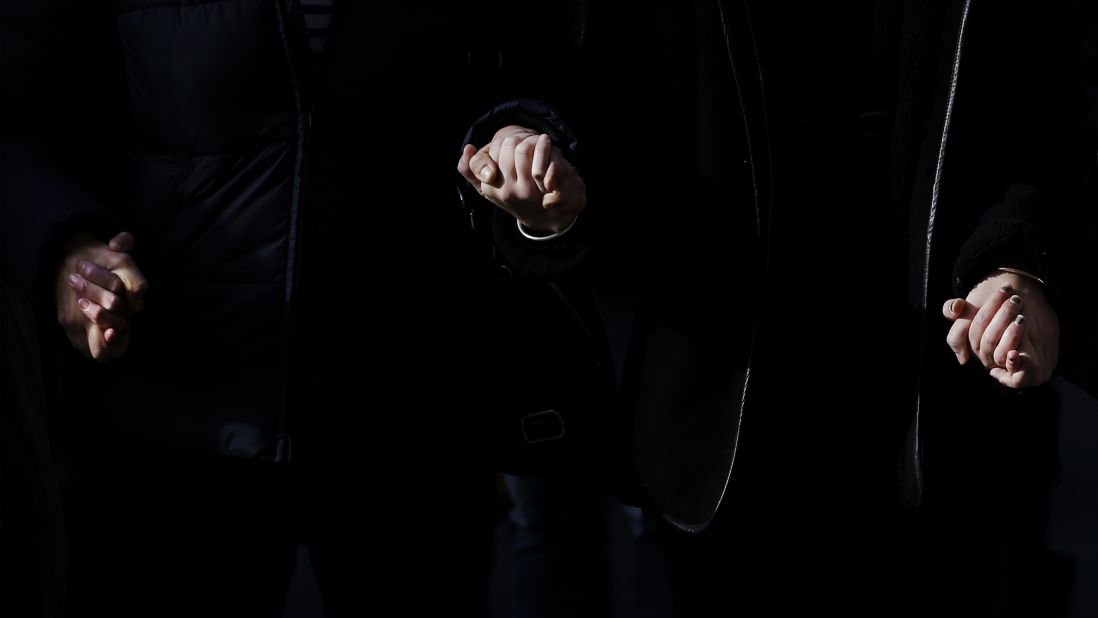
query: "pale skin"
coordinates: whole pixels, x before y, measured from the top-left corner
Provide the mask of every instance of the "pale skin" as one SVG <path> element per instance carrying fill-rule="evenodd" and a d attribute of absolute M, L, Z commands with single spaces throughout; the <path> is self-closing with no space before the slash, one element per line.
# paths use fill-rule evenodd
<path fill-rule="evenodd" d="M 75 237 L 67 244 L 55 281 L 57 319 L 74 347 L 88 357 L 100 362 L 119 358 L 126 353 L 130 340 L 130 317 L 142 309 L 149 284 L 130 255 L 134 244 L 133 236 L 123 231 L 106 243 L 85 235 Z"/>
<path fill-rule="evenodd" d="M 512 125 L 498 130 L 490 143 L 478 149 L 471 144 L 466 146 L 457 166 L 458 170 L 481 195 L 513 216 L 531 231 L 547 234 L 556 233 L 569 225 L 586 206 L 586 188 L 582 178 L 548 136 L 517 125 Z"/>
<path fill-rule="evenodd" d="M 965 299 L 948 299 L 943 306 L 943 315 L 954 323 L 945 339 L 962 365 L 975 358 L 986 368 L 992 377 L 1006 387 L 1017 389 L 1044 384 L 1050 380 L 1057 364 L 1059 350 L 1060 328 L 1058 319 L 1040 283 L 1021 275 L 998 271 L 973 288 Z"/>

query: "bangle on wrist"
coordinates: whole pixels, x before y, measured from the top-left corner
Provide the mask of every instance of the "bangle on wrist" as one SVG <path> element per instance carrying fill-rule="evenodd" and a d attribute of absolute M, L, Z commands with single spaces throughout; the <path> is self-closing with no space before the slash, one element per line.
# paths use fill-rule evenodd
<path fill-rule="evenodd" d="M 1001 267 L 996 269 L 996 271 L 1010 273 L 1027 278 L 1037 282 L 1046 287 L 1047 285 L 1044 280 L 1028 272 L 1013 268 Z"/>
<path fill-rule="evenodd" d="M 538 236 L 532 235 L 522 223 L 522 222 L 516 219 L 516 223 L 519 231 L 522 236 L 533 241 L 547 241 L 562 236 L 570 230 L 578 219 L 578 215 L 561 230 L 550 235 L 542 236 Z"/>

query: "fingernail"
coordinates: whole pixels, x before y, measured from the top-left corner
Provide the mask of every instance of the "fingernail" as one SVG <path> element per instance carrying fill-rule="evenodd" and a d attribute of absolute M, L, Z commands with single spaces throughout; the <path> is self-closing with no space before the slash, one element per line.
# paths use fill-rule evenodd
<path fill-rule="evenodd" d="M 1022 300 L 1020 296 L 1016 295 L 1013 295 L 1009 300 L 1012 304 L 1019 305 L 1021 304 Z"/>
<path fill-rule="evenodd" d="M 79 286 L 81 279 L 78 275 L 74 274 L 70 274 L 68 278 L 70 285 L 75 286 Z"/>
<path fill-rule="evenodd" d="M 1020 314 L 1016 317 L 1015 322 L 1018 326 L 1024 324 L 1025 320 L 1025 319 L 1024 315 Z"/>
<path fill-rule="evenodd" d="M 113 341 L 115 337 L 115 330 L 112 328 L 108 328 L 104 333 L 104 340 L 109 343 Z"/>
<path fill-rule="evenodd" d="M 1004 285 L 999 289 L 1004 293 L 1008 293 L 1012 291 L 1012 289 L 1010 285 Z"/>
<path fill-rule="evenodd" d="M 480 169 L 479 175 L 481 179 L 487 181 L 491 176 L 491 166 L 485 165 Z"/>
<path fill-rule="evenodd" d="M 948 310 L 951 314 L 955 312 L 955 308 L 957 301 L 955 298 L 954 300 L 950 302 L 950 304 L 948 308 Z"/>
<path fill-rule="evenodd" d="M 92 306 L 89 300 L 81 298 L 77 301 L 80 308 L 86 311 Z"/>

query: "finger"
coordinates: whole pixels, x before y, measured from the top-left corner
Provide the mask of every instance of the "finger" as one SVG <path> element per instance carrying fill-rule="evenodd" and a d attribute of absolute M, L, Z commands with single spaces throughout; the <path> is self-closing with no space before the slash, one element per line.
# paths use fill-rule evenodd
<path fill-rule="evenodd" d="M 477 151 L 475 147 L 470 144 L 466 144 L 462 150 L 462 154 L 457 165 L 457 170 L 469 183 L 475 187 L 479 186 L 480 180 L 474 175 L 470 166 L 470 161 Z"/>
<path fill-rule="evenodd" d="M 995 365 L 1001 367 L 1006 367 L 1009 371 L 1008 362 L 1009 353 L 1013 351 L 1016 354 L 1021 343 L 1025 320 L 1024 315 L 1019 314 L 1005 329 L 994 352 L 993 359 Z"/>
<path fill-rule="evenodd" d="M 512 181 L 516 181 L 515 160 L 515 149 L 519 143 L 519 139 L 512 137 L 508 137 L 503 140 L 500 150 L 498 158 L 496 158 L 497 165 L 503 182 Z"/>
<path fill-rule="evenodd" d="M 108 311 L 101 306 L 85 298 L 81 298 L 76 301 L 81 311 L 88 319 L 93 324 L 105 330 L 114 330 L 116 335 L 128 329 L 128 323 L 123 317 Z M 107 337 L 108 340 L 112 337 Z"/>
<path fill-rule="evenodd" d="M 568 221 L 577 217 L 583 209 L 585 197 L 582 189 L 570 186 L 544 194 L 542 198 L 542 206 L 544 210 L 551 211 L 553 217 L 562 221 Z"/>
<path fill-rule="evenodd" d="M 515 148 L 515 166 L 516 188 L 520 195 L 527 196 L 533 193 L 536 187 L 532 174 L 533 155 L 538 141 L 538 136 L 534 135 L 526 138 Z"/>
<path fill-rule="evenodd" d="M 128 326 L 121 328 L 110 328 L 103 330 L 103 337 L 110 349 L 124 352 L 128 347 L 130 330 Z"/>
<path fill-rule="evenodd" d="M 548 165 L 543 184 L 544 184 L 547 193 L 555 192 L 559 190 L 559 181 L 558 177 L 560 170 L 560 166 L 557 160 L 551 160 L 550 164 Z"/>
<path fill-rule="evenodd" d="M 544 183 L 547 192 L 558 191 L 563 191 L 570 180 L 577 176 L 575 170 L 571 165 L 564 157 L 560 150 L 554 147 L 551 151 L 550 162 L 546 172 Z"/>
<path fill-rule="evenodd" d="M 128 311 L 124 298 L 105 289 L 91 282 L 79 274 L 72 274 L 69 278 L 70 287 L 76 292 L 79 297 L 86 299 L 112 313 L 123 315 Z"/>
<path fill-rule="evenodd" d="M 973 319 L 968 334 L 970 347 L 975 354 L 980 355 L 981 351 L 980 344 L 984 332 L 1001 306 L 1014 292 L 1010 286 L 1004 285 L 993 292 L 983 305 L 979 309 Z"/>
<path fill-rule="evenodd" d="M 946 301 L 943 305 L 943 316 L 952 321 L 960 319 L 972 320 L 975 316 L 977 311 L 977 307 L 960 298 L 955 298 Z"/>
<path fill-rule="evenodd" d="M 1011 295 L 999 308 L 983 333 L 980 343 L 980 358 L 984 365 L 989 368 L 996 365 L 1003 366 L 994 362 L 994 354 L 1005 330 L 1011 325 L 1020 314 L 1022 301 L 1021 297 L 1017 295 Z"/>
<path fill-rule="evenodd" d="M 130 233 L 123 231 L 118 234 L 109 241 L 108 246 L 112 251 L 128 253 L 132 251 L 135 243 L 135 239 Z"/>
<path fill-rule="evenodd" d="M 471 173 L 476 175 L 476 182 L 473 186 L 479 186 L 482 182 L 495 186 L 499 186 L 501 179 L 499 173 L 499 167 L 496 161 L 485 149 L 481 149 L 471 158 L 469 164 Z"/>
<path fill-rule="evenodd" d="M 117 253 L 112 258 L 107 266 L 111 272 L 121 279 L 125 287 L 125 297 L 128 304 L 130 313 L 137 313 L 143 308 L 148 289 L 148 283 L 143 274 L 129 254 Z M 98 303 L 94 297 L 90 299 Z"/>
<path fill-rule="evenodd" d="M 89 281 L 114 294 L 120 296 L 125 294 L 125 284 L 119 277 L 109 270 L 99 265 L 89 261 L 84 260 L 77 264 L 78 273 Z"/>
<path fill-rule="evenodd" d="M 563 211 L 567 208 L 566 196 L 559 190 L 555 190 L 544 194 L 542 200 L 542 207 L 546 210 L 559 209 Z"/>
<path fill-rule="evenodd" d="M 516 139 L 516 144 L 526 138 L 537 133 L 526 128 L 513 125 L 504 128 L 497 131 L 488 147 L 489 153 L 492 159 L 498 162 L 500 153 L 503 147 L 504 141 L 509 138 Z"/>
<path fill-rule="evenodd" d="M 127 348 L 125 341 L 125 337 L 119 337 L 108 342 L 104 332 L 100 327 L 93 325 L 89 325 L 86 335 L 88 351 L 88 355 L 93 359 L 99 362 L 103 362 L 117 358 L 123 355 Z"/>
<path fill-rule="evenodd" d="M 1020 353 L 1017 349 L 1007 351 L 1005 367 L 1007 371 L 1012 374 L 1023 370 L 1023 360 Z"/>
<path fill-rule="evenodd" d="M 971 352 L 968 340 L 968 331 L 971 324 L 971 320 L 965 319 L 958 319 L 953 324 L 947 334 L 946 340 L 947 344 L 954 353 L 959 363 L 963 365 L 969 361 Z"/>
<path fill-rule="evenodd" d="M 551 158 L 552 152 L 552 140 L 547 134 L 543 134 L 538 137 L 533 155 L 533 159 L 531 167 L 531 174 L 538 189 L 543 194 L 548 192 L 545 183 L 545 178 Z"/>

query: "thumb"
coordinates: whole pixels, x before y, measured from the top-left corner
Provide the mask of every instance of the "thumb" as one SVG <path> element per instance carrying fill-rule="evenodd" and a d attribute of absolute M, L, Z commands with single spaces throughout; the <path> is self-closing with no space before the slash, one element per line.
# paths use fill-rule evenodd
<path fill-rule="evenodd" d="M 492 159 L 488 152 L 482 149 L 473 156 L 469 163 L 470 170 L 480 182 L 493 186 L 497 185 L 498 167 L 496 161 Z"/>
<path fill-rule="evenodd" d="M 963 299 L 959 298 L 954 298 L 946 301 L 943 305 L 942 310 L 944 317 L 952 321 L 960 319 L 971 319 L 975 317 L 978 307 L 967 302 Z"/>

